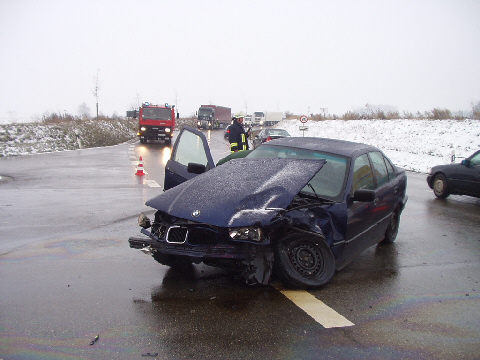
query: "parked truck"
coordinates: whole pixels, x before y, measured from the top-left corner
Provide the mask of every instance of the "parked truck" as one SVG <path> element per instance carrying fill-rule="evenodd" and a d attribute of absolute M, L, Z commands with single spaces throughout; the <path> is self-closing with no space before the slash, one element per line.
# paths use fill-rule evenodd
<path fill-rule="evenodd" d="M 283 120 L 283 113 L 281 112 L 266 111 L 265 114 L 264 125 L 267 126 L 273 126 Z"/>
<path fill-rule="evenodd" d="M 253 115 L 252 122 L 254 126 L 260 126 L 264 125 L 265 118 L 265 114 L 264 112 L 256 111 L 258 112 L 254 112 Z"/>
<path fill-rule="evenodd" d="M 175 105 L 164 104 L 163 106 L 151 104 L 148 102 L 144 102 L 138 111 L 139 126 L 137 135 L 138 135 L 141 143 L 145 143 L 149 140 L 164 140 L 166 144 L 171 144 L 176 118 L 175 109 Z"/>
<path fill-rule="evenodd" d="M 231 123 L 232 119 L 231 108 L 221 106 L 213 105 L 201 105 L 198 111 L 197 120 L 197 127 L 200 129 L 214 129 L 225 128 Z"/>

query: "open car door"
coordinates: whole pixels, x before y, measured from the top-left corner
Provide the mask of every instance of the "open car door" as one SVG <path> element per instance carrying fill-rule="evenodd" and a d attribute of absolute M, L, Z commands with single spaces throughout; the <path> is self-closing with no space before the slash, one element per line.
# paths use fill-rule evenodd
<path fill-rule="evenodd" d="M 171 157 L 168 161 L 165 168 L 164 191 L 172 188 L 194 177 L 199 174 L 214 168 L 215 166 L 206 137 L 203 133 L 196 129 L 188 127 L 184 127 L 181 131 L 174 144 Z"/>

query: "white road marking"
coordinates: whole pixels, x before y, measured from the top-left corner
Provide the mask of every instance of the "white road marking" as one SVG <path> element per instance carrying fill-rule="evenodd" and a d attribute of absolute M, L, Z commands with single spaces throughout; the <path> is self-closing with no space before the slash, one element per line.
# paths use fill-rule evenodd
<path fill-rule="evenodd" d="M 297 306 L 304 311 L 316 321 L 324 327 L 327 328 L 331 328 L 353 326 L 354 324 L 331 308 L 306 291 L 298 290 L 288 290 L 276 287 L 279 291 Z"/>
<path fill-rule="evenodd" d="M 146 180 L 144 181 L 148 186 L 153 187 L 161 187 L 161 185 L 160 185 L 154 180 Z"/>

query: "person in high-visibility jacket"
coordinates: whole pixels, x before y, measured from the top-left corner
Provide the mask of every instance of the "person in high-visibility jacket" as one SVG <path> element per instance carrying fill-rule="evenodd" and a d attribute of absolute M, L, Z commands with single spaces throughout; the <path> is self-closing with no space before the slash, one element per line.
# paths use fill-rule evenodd
<path fill-rule="evenodd" d="M 243 124 L 244 119 L 243 115 L 235 115 L 232 120 L 233 121 L 229 128 L 229 140 L 231 153 L 249 149 L 248 141 L 247 140 L 250 134 L 245 131 Z"/>

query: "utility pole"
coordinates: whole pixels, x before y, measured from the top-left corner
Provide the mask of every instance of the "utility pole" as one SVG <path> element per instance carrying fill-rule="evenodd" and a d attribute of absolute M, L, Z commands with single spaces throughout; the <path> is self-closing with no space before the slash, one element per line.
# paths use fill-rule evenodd
<path fill-rule="evenodd" d="M 98 106 L 99 88 L 99 68 L 97 71 L 96 77 L 94 77 L 94 86 L 93 95 L 95 96 L 96 100 L 96 118 L 98 122 L 99 115 Z"/>

